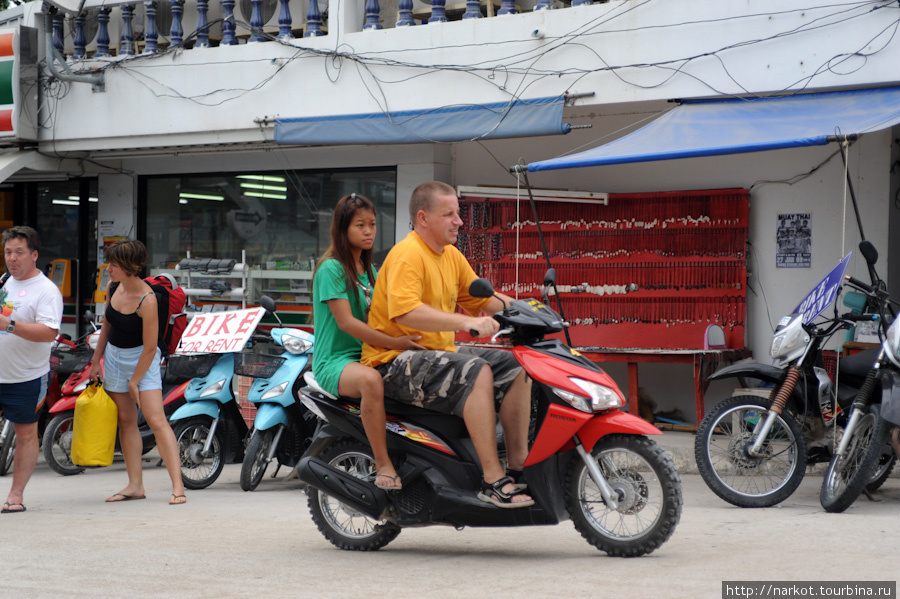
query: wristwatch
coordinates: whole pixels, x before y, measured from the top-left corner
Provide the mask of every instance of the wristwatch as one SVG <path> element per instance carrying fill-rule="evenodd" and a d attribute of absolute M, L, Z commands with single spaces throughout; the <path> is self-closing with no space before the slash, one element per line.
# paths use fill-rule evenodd
<path fill-rule="evenodd" d="M 15 331 L 16 324 L 14 320 L 10 319 L 8 324 L 6 328 L 6 331 L 11 334 Z"/>

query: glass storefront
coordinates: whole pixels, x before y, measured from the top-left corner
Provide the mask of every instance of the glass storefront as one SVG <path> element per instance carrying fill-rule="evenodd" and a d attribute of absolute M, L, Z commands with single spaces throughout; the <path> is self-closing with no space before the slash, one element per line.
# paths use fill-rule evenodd
<path fill-rule="evenodd" d="M 380 262 L 394 243 L 396 190 L 396 170 L 391 168 L 374 170 L 293 171 L 250 172 L 229 174 L 145 177 L 141 180 L 148 252 L 148 265 L 154 268 L 172 268 L 190 252 L 191 258 L 240 259 L 244 249 L 251 268 L 305 270 L 329 245 L 331 219 L 334 207 L 341 196 L 354 192 L 370 197 L 377 209 L 376 261 Z"/>
<path fill-rule="evenodd" d="M 46 272 L 51 262 L 56 259 L 77 260 L 79 255 L 79 227 L 80 181 L 71 181 L 37 183 L 37 196 L 36 229 L 42 241 L 37 266 Z M 93 277 L 96 269 L 96 225 L 98 213 L 97 180 L 89 180 L 88 195 L 88 226 L 89 238 L 84 240 L 87 250 L 88 263 L 85 271 L 90 281 Z M 85 290 L 85 299 L 89 299 L 92 289 L 88 286 Z"/>

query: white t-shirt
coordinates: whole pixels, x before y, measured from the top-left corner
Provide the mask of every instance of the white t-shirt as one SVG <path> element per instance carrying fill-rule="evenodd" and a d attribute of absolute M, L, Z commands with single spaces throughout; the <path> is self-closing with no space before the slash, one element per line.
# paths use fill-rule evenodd
<path fill-rule="evenodd" d="M 40 271 L 39 274 L 23 281 L 9 278 L 0 290 L 0 307 L 5 315 L 18 323 L 40 323 L 58 331 L 62 320 L 63 304 L 60 290 Z M 51 342 L 33 342 L 2 330 L 0 334 L 0 383 L 16 383 L 29 381 L 40 377 L 49 372 Z"/>

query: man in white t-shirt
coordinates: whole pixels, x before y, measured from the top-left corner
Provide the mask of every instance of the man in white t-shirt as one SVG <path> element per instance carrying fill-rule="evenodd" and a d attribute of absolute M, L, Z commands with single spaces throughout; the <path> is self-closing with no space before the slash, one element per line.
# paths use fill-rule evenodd
<path fill-rule="evenodd" d="M 2 235 L 6 266 L 11 276 L 0 289 L 0 409 L 6 419 L 13 423 L 16 436 L 12 486 L 0 513 L 20 513 L 26 511 L 23 501 L 24 489 L 34 470 L 39 452 L 37 419 L 46 394 L 51 343 L 57 336 L 62 317 L 62 299 L 59 289 L 36 266 L 40 244 L 37 232 L 31 227 L 19 226 L 5 230 Z"/>

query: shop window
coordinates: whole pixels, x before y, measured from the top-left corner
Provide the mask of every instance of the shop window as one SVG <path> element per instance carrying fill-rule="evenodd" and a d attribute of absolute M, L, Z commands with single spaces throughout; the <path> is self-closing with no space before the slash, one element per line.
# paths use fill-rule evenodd
<path fill-rule="evenodd" d="M 346 170 L 322 172 L 275 171 L 228 174 L 149 177 L 143 180 L 146 232 L 149 265 L 153 268 L 173 268 L 189 251 L 194 258 L 239 259 L 244 249 L 250 267 L 266 270 L 281 269 L 308 270 L 310 265 L 329 245 L 331 217 L 339 197 L 355 192 L 369 197 L 376 205 L 378 230 L 375 244 L 376 260 L 380 262 L 394 243 L 396 190 L 396 173 L 394 169 L 376 170 Z"/>

